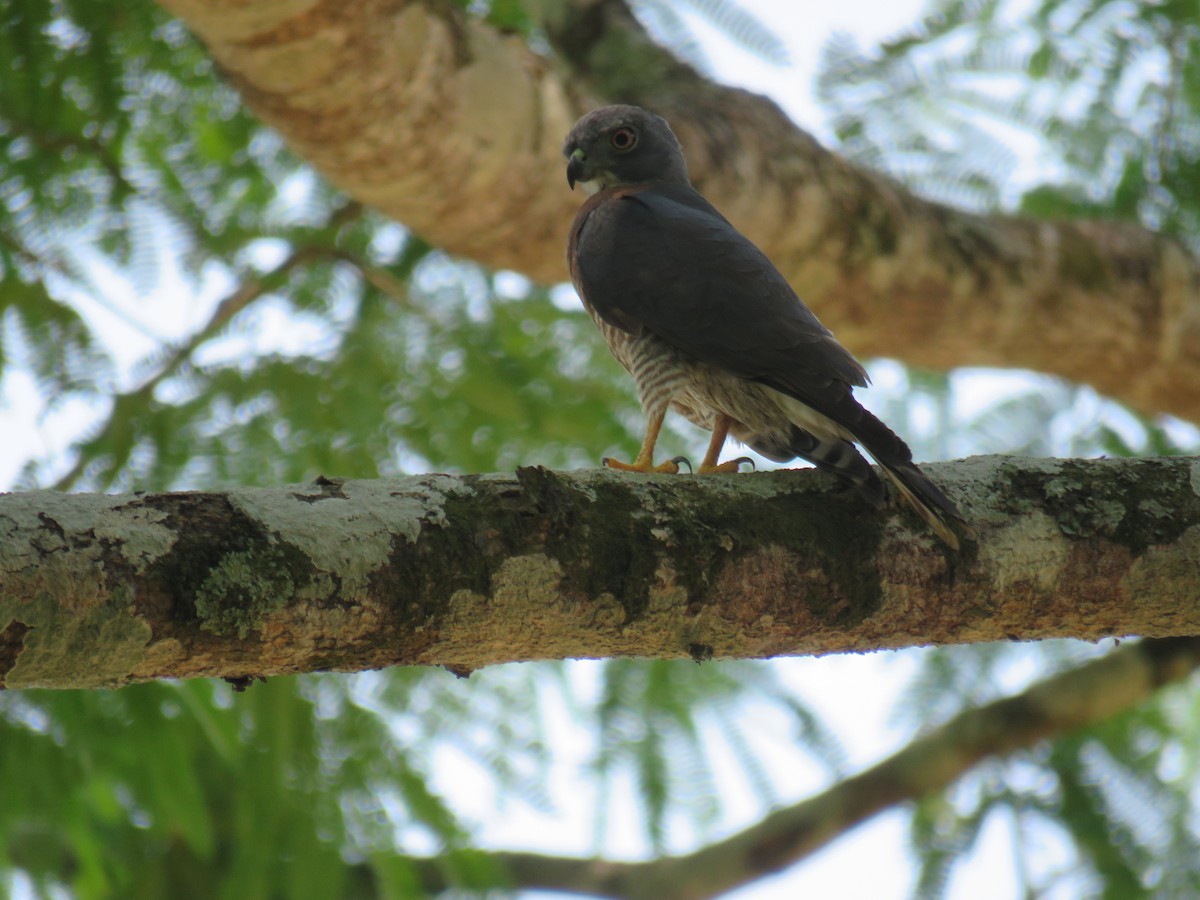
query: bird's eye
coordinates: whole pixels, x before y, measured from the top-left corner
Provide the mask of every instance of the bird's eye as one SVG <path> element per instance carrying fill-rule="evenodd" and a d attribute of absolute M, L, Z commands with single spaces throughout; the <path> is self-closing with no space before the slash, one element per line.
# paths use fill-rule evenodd
<path fill-rule="evenodd" d="M 637 145 L 638 138 L 636 132 L 631 127 L 621 127 L 614 131 L 610 136 L 610 143 L 617 151 L 624 152 L 631 150 Z"/>

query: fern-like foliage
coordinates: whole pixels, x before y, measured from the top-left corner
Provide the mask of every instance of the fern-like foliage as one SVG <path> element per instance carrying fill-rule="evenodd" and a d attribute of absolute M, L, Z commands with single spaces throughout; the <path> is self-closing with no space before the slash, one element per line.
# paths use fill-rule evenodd
<path fill-rule="evenodd" d="M 1130 220 L 1194 241 L 1198 226 L 1197 177 L 1200 161 L 1200 67 L 1195 50 L 1200 21 L 1187 4 L 1128 4 L 1111 0 L 1046 0 L 1031 10 L 1018 3 L 947 0 L 934 4 L 918 26 L 865 54 L 846 37 L 828 45 L 818 89 L 848 154 L 891 172 L 931 196 L 974 208 L 1017 207 L 1036 215 L 1094 215 Z M 1020 181 L 1012 180 L 1019 161 Z"/>

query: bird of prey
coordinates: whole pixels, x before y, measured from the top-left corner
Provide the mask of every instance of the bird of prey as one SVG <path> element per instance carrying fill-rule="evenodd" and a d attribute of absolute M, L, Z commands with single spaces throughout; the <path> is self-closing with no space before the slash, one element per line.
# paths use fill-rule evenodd
<path fill-rule="evenodd" d="M 854 398 L 852 388 L 868 384 L 864 368 L 803 303 L 771 261 L 691 186 L 681 145 L 664 119 L 636 106 L 615 105 L 584 115 L 569 132 L 563 147 L 570 188 L 578 183 L 590 194 L 577 213 L 569 233 L 568 258 L 573 285 L 617 360 L 633 375 L 648 424 L 640 451 L 633 464 L 604 459 L 608 467 L 639 472 L 677 472 L 679 459 L 654 465 L 655 443 L 669 407 L 713 434 L 698 473 L 736 472 L 743 459 L 718 462 L 728 435 L 776 462 L 801 458 L 842 478 L 878 506 L 886 501 L 883 483 L 854 445 L 855 441 L 872 456 L 899 493 L 949 546 L 960 546 L 952 522 L 970 534 L 957 507 L 914 465 L 909 447 Z"/>

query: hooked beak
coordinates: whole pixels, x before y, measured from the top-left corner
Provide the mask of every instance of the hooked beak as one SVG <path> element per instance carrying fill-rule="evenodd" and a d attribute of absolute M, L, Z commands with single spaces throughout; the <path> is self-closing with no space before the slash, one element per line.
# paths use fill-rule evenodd
<path fill-rule="evenodd" d="M 566 175 L 569 186 L 573 190 L 576 182 L 582 180 L 582 176 L 585 168 L 585 152 L 580 148 L 576 148 L 571 154 L 568 160 Z"/>

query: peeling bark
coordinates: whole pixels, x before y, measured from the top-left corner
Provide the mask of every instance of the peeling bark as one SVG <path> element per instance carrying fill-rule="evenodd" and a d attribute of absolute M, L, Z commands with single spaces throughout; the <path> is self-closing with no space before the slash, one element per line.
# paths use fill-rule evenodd
<path fill-rule="evenodd" d="M 577 202 L 563 182 L 559 144 L 577 115 L 603 102 L 636 102 L 667 115 L 682 139 L 694 179 L 714 203 L 769 254 L 823 320 L 860 356 L 889 356 L 935 368 L 974 365 L 1032 368 L 1088 384 L 1141 410 L 1200 419 L 1200 265 L 1176 242 L 1134 227 L 1110 222 L 1054 222 L 971 215 L 926 201 L 828 152 L 764 98 L 709 82 L 650 42 L 621 0 L 580 0 L 543 4 L 544 27 L 561 58 L 557 63 L 532 52 L 521 37 L 502 34 L 446 4 L 369 0 L 160 0 L 194 30 L 255 111 L 336 186 L 402 221 L 435 245 L 497 268 L 514 269 L 546 283 L 565 279 L 563 244 Z"/>
<path fill-rule="evenodd" d="M 451 666 L 456 672 L 516 660 L 611 656 L 744 658 L 1006 639 L 1200 635 L 1200 462 L 1191 459 L 1062 461 L 982 457 L 927 468 L 959 504 L 980 538 L 954 555 L 903 510 L 876 510 L 812 469 L 730 476 L 633 476 L 601 470 L 566 473 L 526 467 L 514 475 L 424 476 L 387 481 L 327 481 L 291 488 L 127 495 L 12 494 L 0 497 L 0 676 L 7 687 L 94 687 L 162 677 L 231 677 L 411 664 Z"/>

